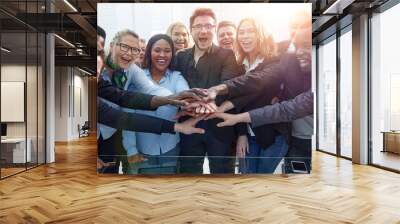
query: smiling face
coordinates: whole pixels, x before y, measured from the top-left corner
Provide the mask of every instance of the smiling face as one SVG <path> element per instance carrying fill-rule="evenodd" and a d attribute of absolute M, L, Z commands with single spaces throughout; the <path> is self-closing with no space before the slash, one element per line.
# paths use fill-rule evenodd
<path fill-rule="evenodd" d="M 155 69 L 161 72 L 165 72 L 170 64 L 171 63 L 172 55 L 172 49 L 170 45 L 166 40 L 162 39 L 160 39 L 153 44 L 151 51 L 151 65 L 152 69 Z"/>
<path fill-rule="evenodd" d="M 312 49 L 310 45 L 309 49 L 308 47 L 303 47 L 297 48 L 295 53 L 296 55 L 296 57 L 299 62 L 300 67 L 303 72 L 311 72 L 311 53 Z"/>
<path fill-rule="evenodd" d="M 296 27 L 292 32 L 292 40 L 295 46 L 296 50 L 295 54 L 300 64 L 300 66 L 303 72 L 310 72 L 311 70 L 311 63 L 312 41 L 312 31 L 311 20 L 305 20 Z"/>
<path fill-rule="evenodd" d="M 194 41 L 197 48 L 201 50 L 206 50 L 212 46 L 214 36 L 216 31 L 215 30 L 215 23 L 216 21 L 210 16 L 199 16 L 194 19 L 191 30 L 193 38 Z"/>
<path fill-rule="evenodd" d="M 188 47 L 188 41 L 189 35 L 185 27 L 177 25 L 172 29 L 172 33 L 171 37 L 173 41 L 176 51 L 183 49 Z"/>
<path fill-rule="evenodd" d="M 238 28 L 237 40 L 241 49 L 242 49 L 245 54 L 248 54 L 253 52 L 258 51 L 257 46 L 258 45 L 257 30 L 255 26 L 250 22 L 248 21 L 243 21 Z"/>
<path fill-rule="evenodd" d="M 135 61 L 138 55 L 134 55 L 132 51 L 132 48 L 137 49 L 139 49 L 139 39 L 134 37 L 131 35 L 125 35 L 121 37 L 121 41 L 118 43 L 111 43 L 110 48 L 112 53 L 112 57 L 113 63 L 114 63 L 120 67 L 120 68 L 125 69 L 129 67 L 129 65 Z"/>
<path fill-rule="evenodd" d="M 141 64 L 143 64 L 145 54 L 146 44 L 144 41 L 139 41 L 140 52 L 139 55 L 138 62 Z"/>
<path fill-rule="evenodd" d="M 229 49 L 233 50 L 234 48 L 236 32 L 235 28 L 231 26 L 223 26 L 225 27 L 220 27 L 218 31 L 217 37 L 220 48 L 221 47 L 225 49 Z"/>

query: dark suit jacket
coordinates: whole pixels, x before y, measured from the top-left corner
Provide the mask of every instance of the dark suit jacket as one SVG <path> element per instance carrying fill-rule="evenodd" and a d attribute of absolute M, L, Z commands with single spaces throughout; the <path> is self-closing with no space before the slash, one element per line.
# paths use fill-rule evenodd
<path fill-rule="evenodd" d="M 230 97 L 234 97 L 246 95 L 250 95 L 273 88 L 276 83 L 279 82 L 284 84 L 284 91 L 282 100 L 292 99 L 301 93 L 306 92 L 311 89 L 311 72 L 306 73 L 302 73 L 297 59 L 294 54 L 289 53 L 282 56 L 280 60 L 276 60 L 270 63 L 259 70 L 254 70 L 249 72 L 244 75 L 223 82 L 227 85 Z"/>
<path fill-rule="evenodd" d="M 145 132 L 158 134 L 165 133 L 174 133 L 174 122 L 169 121 L 154 117 L 140 114 L 125 112 L 113 107 L 106 103 L 102 99 L 98 97 L 97 102 L 98 122 L 103 124 L 114 128 L 139 132 Z"/>
<path fill-rule="evenodd" d="M 181 72 L 189 84 L 190 88 L 208 88 L 222 83 L 222 81 L 227 80 L 240 75 L 240 68 L 237 64 L 233 51 L 220 48 L 214 45 L 201 57 L 196 66 L 194 59 L 194 47 L 190 49 L 187 49 L 177 54 L 175 64 L 175 69 Z M 213 119 L 211 120 L 198 122 L 206 128 L 206 132 L 209 132 L 223 142 L 232 142 L 237 135 L 235 131 L 234 127 L 229 127 L 219 128 L 215 125 L 223 120 L 220 119 Z M 218 97 L 216 101 L 217 105 L 219 105 L 226 98 Z M 237 130 L 240 132 L 245 132 L 245 127 L 243 126 Z"/>
<path fill-rule="evenodd" d="M 280 92 L 281 82 L 277 78 L 274 83 L 270 83 L 270 88 L 265 90 L 237 97 L 230 99 L 230 100 L 234 105 L 238 112 L 246 112 L 266 105 L 270 105 L 273 97 L 278 96 Z M 252 129 L 255 135 L 256 141 L 259 146 L 264 149 L 268 147 L 274 143 L 277 132 L 274 127 L 274 125 L 262 125 Z M 278 58 L 269 59 L 265 58 L 264 61 L 255 68 L 250 72 L 258 72 L 264 70 L 271 63 L 273 64 L 278 62 Z M 243 74 L 245 71 L 243 68 Z"/>
<path fill-rule="evenodd" d="M 169 121 L 153 117 L 134 113 L 128 113 L 113 107 L 104 102 L 103 98 L 120 106 L 135 109 L 140 109 L 151 110 L 150 103 L 153 96 L 135 92 L 126 91 L 114 86 L 110 82 L 100 78 L 98 82 L 98 93 L 97 104 L 98 122 L 114 128 L 142 132 L 159 133 L 174 133 L 174 123 Z"/>
<path fill-rule="evenodd" d="M 311 72 L 306 73 L 302 73 L 297 59 L 294 54 L 289 53 L 282 55 L 279 63 L 272 63 L 261 71 L 257 71 L 251 72 L 244 76 L 241 76 L 225 82 L 228 87 L 230 95 L 235 96 L 246 94 L 253 94 L 261 90 L 272 88 L 271 84 L 278 80 L 279 82 L 283 82 L 285 88 L 283 93 L 281 101 L 290 100 L 302 93 L 307 92 L 311 89 Z M 301 104 L 305 104 L 309 105 L 310 101 L 310 93 L 308 93 L 298 98 L 290 104 L 285 104 L 286 107 L 294 104 L 292 103 Z M 279 117 L 272 118 L 278 121 L 287 121 L 288 111 L 282 110 L 278 113 L 273 114 Z M 291 136 L 291 132 L 290 125 L 287 125 L 287 127 L 280 129 L 287 136 Z M 260 119 L 272 119 L 268 117 L 261 118 L 262 114 L 257 119 L 257 124 L 252 124 L 252 126 L 257 126 L 268 123 L 266 122 L 261 122 Z M 277 104 L 274 109 L 280 109 Z M 297 116 L 288 115 L 295 118 Z M 252 119 L 256 116 L 253 114 Z M 297 112 L 293 110 L 292 112 Z M 309 107 L 306 110 L 308 111 Z"/>
<path fill-rule="evenodd" d="M 122 107 L 134 109 L 150 110 L 154 110 L 156 108 L 151 108 L 151 102 L 153 95 L 146 94 L 138 92 L 130 91 L 126 91 L 115 86 L 109 81 L 100 78 L 98 82 L 98 87 L 97 92 L 98 96 L 116 104 Z"/>
<path fill-rule="evenodd" d="M 285 89 L 284 93 L 285 99 L 293 99 L 298 95 L 304 92 L 311 90 L 312 81 L 311 78 L 311 71 L 306 73 L 302 72 L 300 67 L 299 62 L 294 53 L 285 53 L 282 57 L 280 64 L 281 68 L 281 75 L 283 78 Z"/>
<path fill-rule="evenodd" d="M 262 69 L 254 70 L 248 72 L 244 75 L 239 76 L 229 80 L 224 81 L 224 84 L 226 84 L 228 89 L 228 97 L 233 98 L 242 96 L 247 95 L 256 95 L 259 93 L 267 90 L 276 88 L 276 83 L 281 83 L 283 80 L 280 73 L 281 73 L 280 61 L 279 58 L 275 58 L 269 63 L 262 67 Z"/>
<path fill-rule="evenodd" d="M 277 47 L 278 55 L 282 55 L 286 54 L 286 53 L 288 50 L 291 43 L 291 41 L 289 40 L 285 40 L 277 43 Z"/>
<path fill-rule="evenodd" d="M 174 122 L 169 121 L 150 116 L 140 114 L 125 112 L 113 107 L 106 103 L 102 99 L 98 97 L 97 102 L 98 122 L 103 124 L 114 128 L 139 132 L 145 132 L 158 134 L 165 133 L 174 133 Z"/>

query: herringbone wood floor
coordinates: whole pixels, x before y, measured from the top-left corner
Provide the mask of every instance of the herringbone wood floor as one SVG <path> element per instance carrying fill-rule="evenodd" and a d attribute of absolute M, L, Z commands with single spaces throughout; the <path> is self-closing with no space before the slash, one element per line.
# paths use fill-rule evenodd
<path fill-rule="evenodd" d="M 57 145 L 57 163 L 40 167 L 7 179 L 0 181 L 0 223 L 175 223 L 325 223 L 400 223 L 400 175 L 368 166 L 352 165 L 350 161 L 336 158 L 332 156 L 317 152 L 313 154 L 313 171 L 312 175 L 274 176 L 184 177 L 144 177 L 122 176 L 98 176 L 95 171 L 96 147 L 95 138 L 86 138 L 80 141 Z"/>

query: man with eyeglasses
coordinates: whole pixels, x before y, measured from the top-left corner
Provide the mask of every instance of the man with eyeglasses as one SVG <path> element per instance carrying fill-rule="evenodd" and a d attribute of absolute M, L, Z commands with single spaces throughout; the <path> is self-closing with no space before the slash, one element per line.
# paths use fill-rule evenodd
<path fill-rule="evenodd" d="M 175 67 L 185 78 L 191 88 L 207 88 L 219 84 L 223 81 L 239 75 L 240 69 L 236 62 L 233 51 L 221 48 L 213 44 L 213 40 L 216 34 L 216 17 L 213 11 L 208 8 L 200 8 L 195 10 L 190 19 L 190 29 L 195 45 L 193 48 L 183 50 L 177 54 Z M 231 149 L 236 139 L 236 135 L 235 128 L 231 127 L 221 128 L 216 128 L 217 119 L 207 121 L 200 121 L 198 127 L 205 129 L 205 135 L 200 135 L 196 134 L 190 135 L 181 135 L 180 173 L 203 173 L 203 164 L 205 156 L 208 155 L 210 170 L 211 173 L 234 173 L 232 158 L 235 152 Z M 217 99 L 217 105 L 222 102 L 222 99 Z M 245 126 L 242 131 L 245 132 Z M 185 120 L 185 117 L 181 119 Z"/>

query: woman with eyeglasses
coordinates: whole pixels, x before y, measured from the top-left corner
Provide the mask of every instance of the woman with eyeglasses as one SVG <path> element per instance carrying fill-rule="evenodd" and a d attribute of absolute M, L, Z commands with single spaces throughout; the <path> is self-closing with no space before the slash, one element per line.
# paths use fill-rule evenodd
<path fill-rule="evenodd" d="M 130 30 L 122 30 L 115 35 L 110 44 L 110 52 L 106 59 L 106 66 L 102 73 L 102 79 L 110 82 L 117 87 L 124 90 L 136 89 L 136 91 L 145 92 L 153 95 L 166 96 L 172 95 L 172 92 L 167 89 L 157 85 L 147 77 L 143 70 L 134 63 L 139 56 L 140 52 L 139 46 L 139 36 L 134 32 Z M 108 146 L 113 145 L 116 149 L 117 152 L 123 160 L 123 171 L 124 173 L 128 171 L 128 163 L 126 158 L 134 157 L 139 153 L 136 146 L 136 136 L 135 132 L 124 130 L 118 130 L 102 124 L 99 124 L 99 129 L 104 139 Z M 124 112 L 135 112 L 130 109 L 121 108 Z M 109 102 L 109 104 L 115 106 L 115 105 Z M 101 148 L 103 147 L 99 146 L 99 152 Z"/>
<path fill-rule="evenodd" d="M 151 37 L 148 42 L 145 53 L 143 68 L 146 76 L 150 79 L 157 85 L 166 88 L 174 94 L 190 89 L 188 84 L 179 71 L 173 70 L 172 65 L 174 58 L 174 53 L 175 49 L 173 41 L 168 35 L 162 34 L 158 34 Z M 137 149 L 143 154 L 147 160 L 132 166 L 134 166 L 138 173 L 147 174 L 172 174 L 177 172 L 177 157 L 179 154 L 179 135 L 166 133 L 160 135 L 148 133 L 140 133 L 136 133 L 137 139 Z M 177 112 L 177 108 L 168 105 L 160 107 L 155 111 L 136 110 L 137 113 L 148 115 L 172 121 Z M 150 92 L 142 92 L 147 94 Z M 158 94 L 153 92 L 154 95 Z"/>

